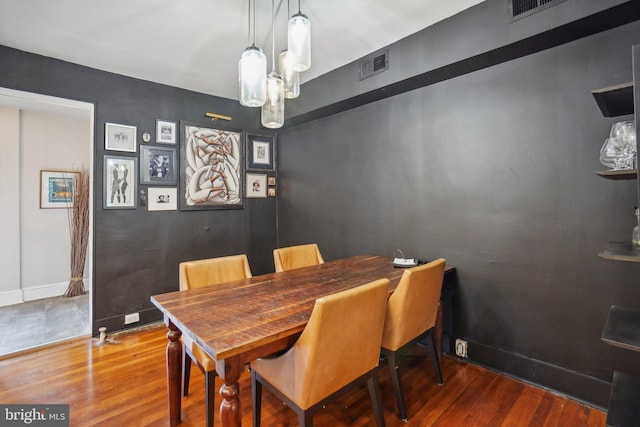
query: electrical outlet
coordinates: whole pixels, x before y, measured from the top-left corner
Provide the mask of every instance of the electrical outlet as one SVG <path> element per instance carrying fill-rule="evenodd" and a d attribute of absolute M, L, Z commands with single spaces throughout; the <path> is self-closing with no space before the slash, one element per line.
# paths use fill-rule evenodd
<path fill-rule="evenodd" d="M 127 325 L 133 323 L 139 322 L 140 319 L 139 314 L 140 313 L 137 312 L 133 313 L 125 315 L 125 319 L 124 321 L 125 325 Z"/>
<path fill-rule="evenodd" d="M 468 346 L 468 342 L 465 340 L 460 339 L 456 339 L 455 346 L 455 352 L 458 357 L 463 358 L 467 358 L 468 356 L 467 350 Z"/>

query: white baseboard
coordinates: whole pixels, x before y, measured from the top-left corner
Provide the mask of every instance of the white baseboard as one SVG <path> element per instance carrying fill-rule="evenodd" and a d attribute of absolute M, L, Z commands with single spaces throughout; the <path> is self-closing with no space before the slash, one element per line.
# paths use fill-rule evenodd
<path fill-rule="evenodd" d="M 26 288 L 8 291 L 0 292 L 0 307 L 17 304 L 28 301 L 54 297 L 63 295 L 68 287 L 68 281 L 64 282 L 54 283 L 49 284 L 34 286 Z M 91 281 L 85 278 L 84 280 L 85 288 L 88 292 L 90 289 L 86 283 Z"/>
<path fill-rule="evenodd" d="M 18 290 L 4 291 L 0 292 L 0 307 L 18 304 L 23 302 L 23 295 L 21 289 L 16 289 Z"/>

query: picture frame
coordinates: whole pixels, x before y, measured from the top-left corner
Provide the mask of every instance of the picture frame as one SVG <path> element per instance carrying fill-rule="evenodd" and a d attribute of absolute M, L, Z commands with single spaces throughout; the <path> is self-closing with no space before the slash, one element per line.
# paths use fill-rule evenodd
<path fill-rule="evenodd" d="M 243 131 L 234 129 L 222 129 L 181 121 L 180 167 L 179 210 L 241 209 L 244 207 L 243 168 L 244 155 Z"/>
<path fill-rule="evenodd" d="M 67 209 L 73 207 L 73 197 L 75 182 L 79 176 L 79 172 L 60 170 L 40 170 L 40 200 L 39 207 L 42 209 Z"/>
<path fill-rule="evenodd" d="M 262 135 L 247 133 L 247 146 L 246 150 L 247 154 L 247 170 L 262 171 L 275 171 L 276 153 L 276 147 L 275 140 L 273 136 Z"/>
<path fill-rule="evenodd" d="M 154 146 L 140 146 L 140 184 L 167 185 L 176 185 L 177 181 L 177 173 L 176 148 Z"/>
<path fill-rule="evenodd" d="M 176 145 L 177 139 L 177 123 L 173 121 L 164 120 L 156 119 L 156 143 L 161 144 L 167 144 Z"/>
<path fill-rule="evenodd" d="M 276 188 L 274 187 L 269 187 L 268 190 L 268 197 L 276 197 Z"/>
<path fill-rule="evenodd" d="M 125 125 L 106 122 L 105 125 L 105 150 L 116 151 L 133 152 L 137 152 L 137 130 L 136 126 Z"/>
<path fill-rule="evenodd" d="M 267 174 L 260 174 L 246 173 L 246 198 L 267 198 Z"/>
<path fill-rule="evenodd" d="M 269 176 L 268 179 L 268 185 L 271 186 L 276 186 L 276 177 L 274 176 Z"/>
<path fill-rule="evenodd" d="M 173 187 L 148 187 L 148 211 L 173 211 L 177 210 L 177 188 Z"/>
<path fill-rule="evenodd" d="M 137 193 L 138 159 L 134 157 L 129 157 L 106 155 L 104 156 L 103 179 L 103 209 L 137 209 Z"/>

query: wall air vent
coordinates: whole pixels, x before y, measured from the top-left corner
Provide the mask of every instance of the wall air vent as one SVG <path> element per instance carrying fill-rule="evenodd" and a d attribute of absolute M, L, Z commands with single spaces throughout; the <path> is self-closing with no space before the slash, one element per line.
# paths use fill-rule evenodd
<path fill-rule="evenodd" d="M 510 15 L 512 21 L 519 19 L 566 1 L 567 0 L 508 0 L 509 15 Z"/>
<path fill-rule="evenodd" d="M 359 63 L 359 79 L 363 80 L 372 76 L 378 74 L 387 70 L 389 66 L 388 55 L 388 48 L 368 56 Z"/>

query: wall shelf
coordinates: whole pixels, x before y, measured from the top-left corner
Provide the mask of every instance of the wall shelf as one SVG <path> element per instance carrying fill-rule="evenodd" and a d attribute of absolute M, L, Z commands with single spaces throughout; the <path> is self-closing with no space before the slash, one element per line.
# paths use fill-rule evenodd
<path fill-rule="evenodd" d="M 604 329 L 602 333 L 601 339 L 611 345 L 634 351 L 640 352 L 640 310 L 637 309 L 613 305 L 610 309 Z"/>
<path fill-rule="evenodd" d="M 613 170 L 597 171 L 595 172 L 597 175 L 607 179 L 616 180 L 632 180 L 637 179 L 637 170 Z"/>
<path fill-rule="evenodd" d="M 611 394 L 606 422 L 606 425 L 611 427 L 634 426 L 638 425 L 638 420 L 640 420 L 640 405 L 637 404 L 637 398 L 640 394 L 640 379 L 636 376 L 620 371 L 614 371 Z"/>
<path fill-rule="evenodd" d="M 640 247 L 632 245 L 632 242 L 609 242 L 606 248 L 598 254 L 601 258 L 619 261 L 640 262 Z"/>
<path fill-rule="evenodd" d="M 634 113 L 633 82 L 630 82 L 599 89 L 592 90 L 592 94 L 604 117 L 615 117 Z"/>

